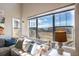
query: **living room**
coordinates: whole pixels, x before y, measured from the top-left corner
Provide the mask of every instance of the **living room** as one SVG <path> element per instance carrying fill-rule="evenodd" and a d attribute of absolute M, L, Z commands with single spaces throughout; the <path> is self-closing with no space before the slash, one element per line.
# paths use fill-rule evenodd
<path fill-rule="evenodd" d="M 0 27 L 0 56 L 79 56 L 79 45 L 78 47 L 79 43 L 78 43 L 79 41 L 78 36 L 79 32 L 78 28 L 79 22 L 78 23 L 79 13 L 79 4 L 75 3 L 77 4 L 71 3 L 0 3 L 0 24 L 1 22 Z M 66 35 L 58 36 L 61 37 L 61 39 L 57 37 L 55 37 L 56 35 L 56 31 L 58 31 L 59 30 L 63 32 L 64 29 Z M 61 35 L 61 34 L 62 33 L 58 34 Z M 65 20 L 62 20 L 63 19 Z M 67 37 L 64 37 L 65 36 Z"/>

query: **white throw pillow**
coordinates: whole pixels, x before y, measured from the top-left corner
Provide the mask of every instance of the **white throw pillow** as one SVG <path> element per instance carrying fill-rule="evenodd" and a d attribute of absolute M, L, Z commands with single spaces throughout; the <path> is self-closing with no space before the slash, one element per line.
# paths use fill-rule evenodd
<path fill-rule="evenodd" d="M 37 51 L 36 52 L 38 44 L 34 43 L 32 50 L 31 49 L 31 54 L 34 55 L 35 55 Z"/>
<path fill-rule="evenodd" d="M 27 51 L 27 50 L 29 46 L 29 42 L 32 41 L 27 38 L 24 38 L 22 49 L 25 51 Z"/>

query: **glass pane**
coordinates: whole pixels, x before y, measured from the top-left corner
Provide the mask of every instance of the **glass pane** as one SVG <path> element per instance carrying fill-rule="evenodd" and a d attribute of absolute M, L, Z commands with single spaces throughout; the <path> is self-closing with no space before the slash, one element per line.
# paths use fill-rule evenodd
<path fill-rule="evenodd" d="M 59 14 L 55 14 L 55 26 L 60 26 L 60 15 Z"/>
<path fill-rule="evenodd" d="M 36 19 L 31 19 L 29 23 L 30 24 L 29 29 L 30 32 L 29 33 L 30 38 L 35 39 L 36 39 Z"/>
<path fill-rule="evenodd" d="M 65 12 L 63 12 L 59 14 L 60 16 L 59 15 L 60 19 L 60 26 L 66 26 L 66 17 Z"/>
<path fill-rule="evenodd" d="M 52 18 L 53 20 L 52 15 L 47 15 L 49 16 L 45 16 L 38 18 L 38 39 L 45 41 L 47 41 L 52 40 L 52 36 L 54 35 L 52 35 L 53 27 L 53 22 Z"/>
<path fill-rule="evenodd" d="M 66 26 L 66 15 L 65 14 L 67 13 L 64 12 L 62 13 L 55 14 L 55 26 Z"/>
<path fill-rule="evenodd" d="M 73 10 L 71 11 L 66 12 L 67 24 L 67 26 L 74 26 L 74 21 L 75 17 L 74 19 L 75 14 L 73 13 L 76 11 Z"/>
<path fill-rule="evenodd" d="M 58 30 L 64 29 L 65 31 L 66 21 L 66 17 L 65 12 L 63 12 L 61 13 L 55 14 L 55 29 Z"/>
<path fill-rule="evenodd" d="M 67 34 L 67 42 L 63 44 L 70 47 L 74 47 L 75 46 L 74 33 L 74 23 L 75 17 L 74 13 L 75 15 L 74 10 L 72 10 L 70 11 L 63 12 L 61 13 L 55 14 L 55 29 L 58 30 L 65 30 Z"/>
<path fill-rule="evenodd" d="M 75 46 L 74 33 L 74 23 L 75 17 L 74 19 L 75 15 L 74 10 L 73 10 L 66 12 L 67 22 L 66 33 L 67 31 L 67 37 L 68 41 L 66 43 L 67 46 L 75 47 Z M 70 42 L 70 43 L 69 44 L 69 42 Z"/>

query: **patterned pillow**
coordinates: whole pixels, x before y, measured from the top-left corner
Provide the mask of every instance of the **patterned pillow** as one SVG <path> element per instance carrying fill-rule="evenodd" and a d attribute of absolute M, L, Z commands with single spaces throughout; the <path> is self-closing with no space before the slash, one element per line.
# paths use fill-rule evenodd
<path fill-rule="evenodd" d="M 31 54 L 31 51 L 33 47 L 34 43 L 35 42 L 31 42 L 30 41 L 29 46 L 27 50 L 27 53 Z"/>
<path fill-rule="evenodd" d="M 31 54 L 31 52 L 33 45 L 31 43 L 28 48 L 27 53 Z"/>

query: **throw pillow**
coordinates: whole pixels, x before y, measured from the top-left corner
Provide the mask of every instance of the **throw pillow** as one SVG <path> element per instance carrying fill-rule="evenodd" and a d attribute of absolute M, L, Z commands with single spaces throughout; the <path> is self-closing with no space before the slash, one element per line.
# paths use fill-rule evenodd
<path fill-rule="evenodd" d="M 37 53 L 38 45 L 37 43 L 34 43 L 33 47 L 31 51 L 31 54 L 34 55 Z"/>
<path fill-rule="evenodd" d="M 26 52 L 29 46 L 29 43 L 32 41 L 27 38 L 24 38 L 23 44 L 22 47 L 25 52 Z"/>
<path fill-rule="evenodd" d="M 34 43 L 35 42 L 31 42 L 30 41 L 29 46 L 27 50 L 27 53 L 31 54 L 31 51 L 33 47 Z"/>
<path fill-rule="evenodd" d="M 31 54 L 31 52 L 33 45 L 31 43 L 28 48 L 27 53 Z"/>
<path fill-rule="evenodd" d="M 18 39 L 18 40 L 15 46 L 17 49 L 22 49 L 23 40 L 22 39 Z"/>
<path fill-rule="evenodd" d="M 22 48 L 26 53 L 30 45 L 29 42 L 26 42 L 25 45 L 23 41 L 23 44 Z"/>

